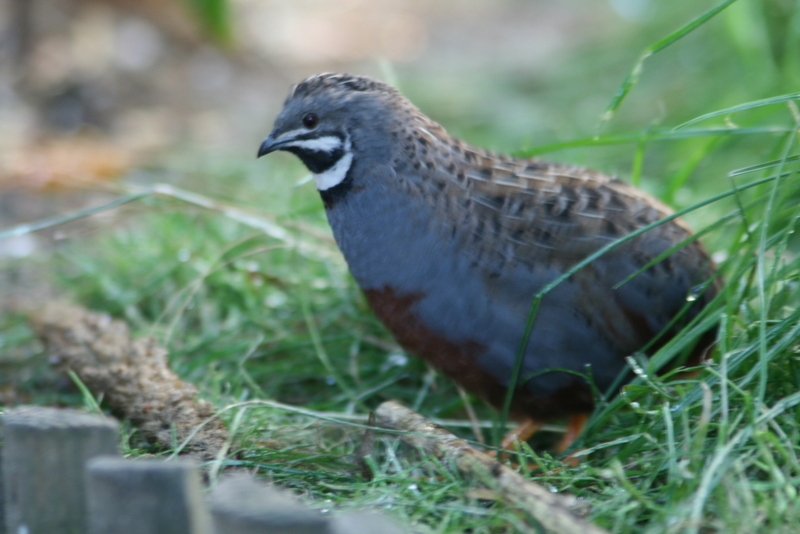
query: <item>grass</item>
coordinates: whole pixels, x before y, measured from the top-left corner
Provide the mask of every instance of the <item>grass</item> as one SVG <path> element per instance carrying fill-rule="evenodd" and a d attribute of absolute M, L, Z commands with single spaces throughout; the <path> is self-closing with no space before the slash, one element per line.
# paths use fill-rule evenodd
<path fill-rule="evenodd" d="M 555 491 L 575 494 L 591 505 L 591 520 L 614 532 L 794 532 L 800 519 L 800 308 L 797 228 L 800 211 L 798 168 L 800 10 L 791 1 L 725 1 L 709 18 L 692 2 L 676 2 L 674 11 L 664 11 L 605 51 L 592 48 L 533 88 L 523 77 L 503 89 L 545 99 L 563 111 L 570 135 L 535 130 L 527 147 L 506 138 L 502 121 L 459 125 L 444 106 L 438 119 L 472 142 L 517 148 L 520 154 L 546 156 L 602 168 L 638 182 L 684 212 L 719 261 L 726 288 L 695 328 L 719 321 L 720 333 L 714 360 L 696 380 L 664 379 L 654 369 L 681 351 L 682 336 L 663 348 L 650 362 L 633 359 L 640 376 L 618 396 L 601 403 L 579 443 L 585 460 L 577 467 L 567 467 L 546 453 L 547 432 L 524 451 L 541 469 L 532 475 Z M 302 493 L 317 508 L 373 507 L 425 532 L 532 532 L 525 515 L 504 505 L 477 500 L 468 485 L 434 462 L 408 454 L 393 438 L 381 438 L 371 460 L 375 479 L 364 482 L 349 461 L 363 434 L 356 417 L 392 397 L 430 417 L 465 420 L 464 403 L 453 385 L 404 355 L 369 311 L 328 234 L 317 195 L 310 186 L 294 188 L 285 176 L 301 176 L 296 162 L 277 156 L 255 167 L 196 154 L 176 155 L 163 170 L 190 175 L 194 190 L 225 175 L 228 199 L 258 199 L 258 208 L 245 213 L 187 202 L 184 195 L 145 195 L 125 205 L 115 229 L 56 248 L 46 260 L 27 260 L 8 269 L 34 269 L 82 304 L 126 319 L 138 333 L 156 335 L 170 350 L 173 367 L 218 406 L 235 432 L 240 459 L 229 463 L 256 468 L 261 475 Z M 43 355 L 21 316 L 0 315 L 3 386 L 11 379 L 37 403 L 82 403 L 79 393 L 48 374 Z M 608 97 L 593 116 L 569 127 L 572 97 L 603 87 Z M 409 75 L 407 92 L 424 108 L 434 97 Z M 480 420 L 491 422 L 497 415 L 475 400 Z M 467 423 L 452 428 L 461 436 L 474 438 Z M 142 453 L 133 434 L 126 433 L 133 454 Z"/>

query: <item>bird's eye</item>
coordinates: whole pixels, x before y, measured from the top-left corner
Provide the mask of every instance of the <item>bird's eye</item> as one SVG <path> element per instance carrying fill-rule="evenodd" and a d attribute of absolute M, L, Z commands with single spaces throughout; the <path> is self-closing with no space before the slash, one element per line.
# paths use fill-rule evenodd
<path fill-rule="evenodd" d="M 307 113 L 302 119 L 302 123 L 304 127 L 308 129 L 312 129 L 317 126 L 319 121 L 318 116 L 314 113 Z"/>

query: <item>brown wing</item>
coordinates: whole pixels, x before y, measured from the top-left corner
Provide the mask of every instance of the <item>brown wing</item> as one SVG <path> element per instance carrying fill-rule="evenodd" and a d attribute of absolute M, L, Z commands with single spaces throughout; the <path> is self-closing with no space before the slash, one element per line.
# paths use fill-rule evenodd
<path fill-rule="evenodd" d="M 470 229 L 472 251 L 486 274 L 487 284 L 496 295 L 528 313 L 531 292 L 600 248 L 672 213 L 664 204 L 636 188 L 598 172 L 573 166 L 498 156 L 461 145 L 463 163 L 444 192 L 446 196 L 460 198 L 459 211 L 470 215 L 461 221 L 462 228 Z M 686 302 L 687 295 L 712 275 L 712 262 L 698 242 L 689 243 L 654 265 L 643 269 L 654 259 L 689 237 L 692 231 L 678 219 L 660 225 L 606 253 L 572 277 L 572 283 L 582 288 L 574 305 L 592 320 L 605 320 L 604 329 L 628 329 L 630 334 L 615 336 L 629 349 L 636 349 L 663 329 Z M 690 314 L 694 315 L 719 289 L 715 286 L 706 292 Z M 637 272 L 635 277 L 615 290 L 614 285 Z"/>
<path fill-rule="evenodd" d="M 438 162 L 438 178 L 447 184 L 438 198 L 442 204 L 441 209 L 470 215 L 461 221 L 462 228 L 470 228 L 474 236 L 473 245 L 479 249 L 488 248 L 491 256 L 498 254 L 505 259 L 524 263 L 545 262 L 563 267 L 571 265 L 605 245 L 670 214 L 671 210 L 656 199 L 629 185 L 598 172 L 582 168 L 545 162 L 504 157 L 476 150 L 462 145 L 461 154 L 455 153 L 449 162 Z M 649 239 L 676 244 L 690 235 L 690 229 L 677 220 L 658 227 L 648 232 Z"/>

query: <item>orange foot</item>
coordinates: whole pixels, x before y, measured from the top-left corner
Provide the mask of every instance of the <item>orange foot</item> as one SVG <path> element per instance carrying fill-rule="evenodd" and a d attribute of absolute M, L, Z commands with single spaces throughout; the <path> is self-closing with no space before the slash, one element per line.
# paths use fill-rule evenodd
<path fill-rule="evenodd" d="M 519 425 L 505 435 L 500 445 L 500 448 L 506 450 L 513 450 L 515 443 L 528 441 L 538 430 L 540 430 L 544 423 L 533 419 L 524 419 Z"/>
<path fill-rule="evenodd" d="M 543 422 L 529 418 L 524 420 L 515 428 L 503 437 L 500 447 L 503 450 L 513 450 L 515 443 L 528 441 L 543 426 Z M 560 454 L 567 450 L 582 432 L 588 420 L 589 414 L 581 413 L 569 417 L 567 425 L 567 429 L 556 447 L 556 452 Z M 570 466 L 576 466 L 578 463 L 578 458 L 570 455 L 563 460 Z M 505 459 L 507 453 L 500 452 L 497 459 Z"/>
<path fill-rule="evenodd" d="M 571 415 L 567 422 L 567 430 L 556 447 L 556 451 L 560 454 L 567 450 L 583 431 L 590 415 L 584 413 Z M 580 462 L 580 458 L 571 454 L 564 458 L 564 463 L 572 467 L 576 467 Z"/>

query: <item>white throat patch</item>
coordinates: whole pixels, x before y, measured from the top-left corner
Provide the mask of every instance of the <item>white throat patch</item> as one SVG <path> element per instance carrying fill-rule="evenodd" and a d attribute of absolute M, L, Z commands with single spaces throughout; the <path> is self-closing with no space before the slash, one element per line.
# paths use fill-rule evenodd
<path fill-rule="evenodd" d="M 344 154 L 332 167 L 321 173 L 313 175 L 317 189 L 323 191 L 334 187 L 342 182 L 345 178 L 352 164 L 353 156 L 349 139 L 344 142 Z M 316 141 L 320 141 L 327 138 L 321 138 Z M 341 143 L 341 140 L 337 137 L 336 139 Z"/>

